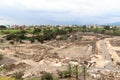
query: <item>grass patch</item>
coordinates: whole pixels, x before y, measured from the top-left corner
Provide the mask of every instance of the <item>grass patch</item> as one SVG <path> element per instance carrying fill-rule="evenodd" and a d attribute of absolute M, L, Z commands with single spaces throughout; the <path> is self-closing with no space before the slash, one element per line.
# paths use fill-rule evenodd
<path fill-rule="evenodd" d="M 4 77 L 0 76 L 0 80 L 16 80 L 14 78 Z"/>

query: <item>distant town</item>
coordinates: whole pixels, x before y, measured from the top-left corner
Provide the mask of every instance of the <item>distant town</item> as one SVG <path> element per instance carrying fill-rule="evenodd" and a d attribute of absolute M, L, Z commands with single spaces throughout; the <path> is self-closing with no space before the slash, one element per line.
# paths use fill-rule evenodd
<path fill-rule="evenodd" d="M 46 24 L 42 25 L 19 25 L 15 24 L 15 25 L 0 25 L 0 27 L 4 26 L 2 27 L 6 28 L 4 27 L 9 28 L 17 28 L 15 29 L 20 28 L 25 28 L 38 27 L 81 27 L 86 26 L 88 28 L 92 27 L 95 28 L 102 28 L 107 27 L 112 28 L 110 29 L 117 27 L 115 28 L 120 28 L 120 25 L 99 25 L 95 24 L 91 25 L 55 25 L 49 24 L 51 25 L 44 25 Z"/>

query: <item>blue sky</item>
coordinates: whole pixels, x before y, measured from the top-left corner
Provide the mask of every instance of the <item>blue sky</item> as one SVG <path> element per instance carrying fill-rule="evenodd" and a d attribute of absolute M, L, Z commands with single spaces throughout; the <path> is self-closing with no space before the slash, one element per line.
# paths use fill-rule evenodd
<path fill-rule="evenodd" d="M 120 5 L 120 0 L 0 0 L 0 24 L 24 24 L 28 25 L 37 24 L 96 24 L 102 24 L 109 23 L 120 22 L 120 8 L 119 3 Z"/>

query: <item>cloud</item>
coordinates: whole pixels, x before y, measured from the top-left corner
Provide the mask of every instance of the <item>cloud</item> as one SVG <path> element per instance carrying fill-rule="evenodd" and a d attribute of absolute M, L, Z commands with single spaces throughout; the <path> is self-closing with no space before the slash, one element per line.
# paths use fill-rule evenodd
<path fill-rule="evenodd" d="M 60 12 L 69 11 L 73 14 L 77 14 L 81 13 L 80 14 L 89 15 L 93 15 L 97 14 L 95 15 L 101 14 L 108 11 L 108 12 L 114 10 L 118 10 L 120 9 L 119 4 L 120 1 L 118 0 L 58 0 L 60 1 L 56 0 L 18 0 L 17 2 L 23 6 L 25 8 L 23 9 L 30 10 L 44 10 L 52 12 Z"/>
<path fill-rule="evenodd" d="M 104 23 L 108 21 L 109 22 L 119 21 L 120 19 L 118 18 L 116 18 L 120 16 L 120 9 L 119 5 L 120 1 L 118 0 L 1 0 L 0 5 L 0 16 L 5 16 L 15 20 L 19 20 L 21 24 L 22 23 L 29 24 L 50 23 L 67 23 L 71 24 L 76 22 L 76 24 L 81 23 L 85 24 L 88 23 Z"/>
<path fill-rule="evenodd" d="M 12 24 L 10 25 L 14 24 L 18 24 L 17 20 L 12 19 L 8 17 L 0 17 L 0 23 L 1 25 L 5 25 Z"/>

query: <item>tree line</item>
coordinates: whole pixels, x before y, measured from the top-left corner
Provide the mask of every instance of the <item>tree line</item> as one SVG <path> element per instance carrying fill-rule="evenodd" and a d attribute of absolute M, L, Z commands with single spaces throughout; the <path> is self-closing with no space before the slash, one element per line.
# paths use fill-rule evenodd
<path fill-rule="evenodd" d="M 105 26 L 102 28 L 97 27 L 95 28 L 91 26 L 92 27 L 88 27 L 84 25 L 85 26 L 77 27 L 39 27 L 31 29 L 21 30 L 16 31 L 14 32 L 10 32 L 12 30 L 8 30 L 9 32 L 3 33 L 7 35 L 5 36 L 6 40 L 13 40 L 19 42 L 21 42 L 23 40 L 27 40 L 31 41 L 32 44 L 35 40 L 36 40 L 42 43 L 47 40 L 56 39 L 56 37 L 60 35 L 61 36 L 63 36 L 59 39 L 67 39 L 64 37 L 68 37 L 64 35 L 66 35 L 71 33 L 80 32 L 91 32 L 105 34 L 109 35 L 113 35 L 120 36 L 120 29 L 117 27 L 110 28 L 110 26 Z M 27 34 L 31 34 L 31 36 L 27 36 Z"/>

